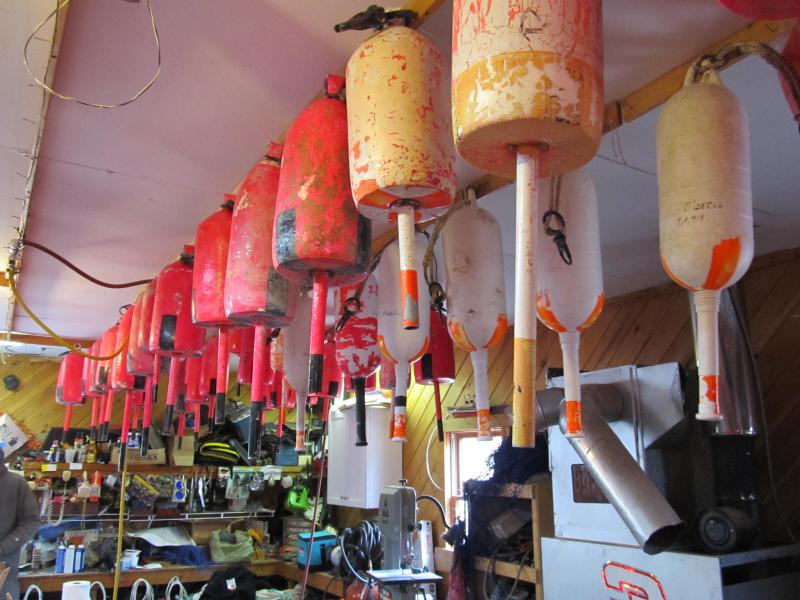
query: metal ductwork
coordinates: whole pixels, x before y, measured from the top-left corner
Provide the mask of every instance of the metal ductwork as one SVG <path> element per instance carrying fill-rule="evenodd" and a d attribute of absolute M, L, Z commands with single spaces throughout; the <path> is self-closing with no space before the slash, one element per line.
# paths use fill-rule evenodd
<path fill-rule="evenodd" d="M 673 388 L 671 381 L 658 374 L 668 384 L 664 386 L 650 385 L 655 378 L 639 375 L 644 369 L 630 367 L 617 370 L 615 383 L 583 384 L 583 436 L 567 438 L 569 444 L 579 456 L 605 497 L 596 503 L 610 502 L 635 540 L 647 554 L 656 554 L 669 548 L 676 540 L 683 526 L 683 522 L 645 472 L 633 452 L 643 461 L 644 450 L 681 420 L 682 413 L 662 390 Z M 538 415 L 537 421 L 542 429 L 557 426 L 564 434 L 566 421 L 563 412 L 563 390 L 559 388 L 548 388 L 537 393 Z M 554 447 L 554 431 L 551 430 L 551 463 L 560 456 L 559 468 L 562 473 L 574 458 L 570 458 L 558 447 Z M 626 431 L 633 431 L 633 451 L 625 446 L 608 422 L 619 422 L 616 426 Z M 642 423 L 655 420 L 648 416 L 657 413 L 659 403 L 663 413 L 653 426 L 645 427 Z M 572 497 L 565 499 L 565 503 L 575 503 L 574 472 L 572 476 L 573 488 Z M 642 402 L 646 395 L 651 400 Z M 629 381 L 624 380 L 630 371 Z"/>

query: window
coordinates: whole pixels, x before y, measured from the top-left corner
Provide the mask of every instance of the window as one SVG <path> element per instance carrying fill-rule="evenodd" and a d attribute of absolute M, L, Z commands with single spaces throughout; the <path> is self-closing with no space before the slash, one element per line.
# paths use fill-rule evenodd
<path fill-rule="evenodd" d="M 448 520 L 451 524 L 456 518 L 464 518 L 463 483 L 471 479 L 485 480 L 492 476 L 492 471 L 489 466 L 488 461 L 489 457 L 501 444 L 503 437 L 502 428 L 492 429 L 492 439 L 487 441 L 477 439 L 477 433 L 473 431 L 454 432 L 448 433 L 445 442 L 445 485 L 446 507 Z"/>

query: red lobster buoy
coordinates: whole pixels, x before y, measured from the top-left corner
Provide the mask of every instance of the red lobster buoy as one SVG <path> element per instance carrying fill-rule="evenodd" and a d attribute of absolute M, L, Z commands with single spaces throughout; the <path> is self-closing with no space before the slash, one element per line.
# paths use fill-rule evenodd
<path fill-rule="evenodd" d="M 131 416 L 135 398 L 138 394 L 135 390 L 136 376 L 128 373 L 127 363 L 128 359 L 128 347 L 130 343 L 133 308 L 129 307 L 118 323 L 115 343 L 117 348 L 125 346 L 124 350 L 115 356 L 112 361 L 111 378 L 112 392 L 124 392 L 124 404 L 120 440 L 120 456 L 119 469 L 123 469 L 129 440 Z M 110 421 L 111 415 L 106 415 Z"/>
<path fill-rule="evenodd" d="M 70 430 L 73 407 L 84 404 L 86 398 L 83 394 L 82 389 L 85 362 L 83 357 L 75 352 L 70 352 L 65 356 L 60 365 L 56 386 L 56 402 L 66 407 L 63 427 L 62 442 L 66 441 L 66 433 Z"/>
<path fill-rule="evenodd" d="M 81 393 L 84 398 L 91 398 L 92 404 L 90 423 L 90 438 L 95 441 L 97 437 L 97 429 L 100 420 L 99 411 L 103 394 L 99 391 L 95 385 L 96 370 L 99 362 L 95 360 L 85 359 L 83 363 L 81 383 Z M 89 353 L 94 356 L 99 355 L 99 341 L 96 341 L 90 346 Z"/>
<path fill-rule="evenodd" d="M 328 288 L 355 283 L 363 279 L 367 271 L 370 253 L 371 223 L 357 212 L 350 189 L 348 164 L 347 111 L 343 99 L 344 79 L 330 74 L 325 85 L 325 97 L 315 100 L 298 116 L 287 133 L 278 189 L 273 239 L 273 258 L 275 268 L 288 279 L 300 283 L 313 283 L 313 297 L 311 322 L 308 379 L 308 394 L 316 396 L 322 393 L 325 316 Z"/>
<path fill-rule="evenodd" d="M 746 18 L 756 20 L 768 20 L 787 19 L 800 17 L 800 0 L 718 0 L 719 4 L 731 11 Z"/>
<path fill-rule="evenodd" d="M 252 383 L 248 448 L 251 459 L 260 445 L 263 386 L 263 377 L 254 374 L 263 374 L 270 359 L 266 351 L 268 329 L 288 326 L 294 318 L 298 293 L 297 285 L 279 274 L 273 265 L 273 228 L 280 173 L 280 162 L 283 151 L 283 145 L 272 142 L 263 160 L 253 167 L 242 184 L 233 211 L 225 286 L 225 309 L 230 320 L 255 326 L 250 379 Z"/>
<path fill-rule="evenodd" d="M 218 329 L 217 388 L 214 414 L 215 424 L 221 424 L 225 422 L 226 400 L 229 362 L 228 331 L 232 324 L 225 313 L 224 292 L 233 210 L 235 195 L 225 194 L 225 200 L 220 209 L 201 222 L 196 230 L 195 243 L 195 254 L 193 271 L 192 308 L 194 324 L 201 327 Z"/>
<path fill-rule="evenodd" d="M 192 323 L 192 278 L 194 255 L 194 246 L 185 245 L 184 250 L 178 259 L 168 265 L 161 271 L 156 280 L 149 340 L 149 350 L 159 356 L 184 358 L 202 353 L 205 331 Z M 174 386 L 168 384 L 164 420 L 164 433 L 169 434 L 172 430 L 173 414 L 178 392 L 177 383 L 180 378 L 180 360 L 170 361 L 170 371 L 169 380 Z M 157 381 L 157 370 L 154 366 L 154 377 Z"/>
<path fill-rule="evenodd" d="M 440 442 L 444 441 L 443 419 L 440 389 L 440 384 L 452 384 L 455 380 L 455 361 L 453 343 L 448 332 L 446 319 L 443 314 L 431 308 L 430 313 L 429 345 L 427 350 L 420 360 L 414 363 L 414 376 L 416 384 L 427 385 L 433 385 L 438 438 Z"/>
<path fill-rule="evenodd" d="M 456 187 L 454 168 L 455 152 L 451 136 L 448 69 L 441 52 L 428 38 L 406 25 L 407 19 L 395 18 L 390 25 L 365 41 L 356 49 L 347 64 L 347 88 L 350 176 L 354 199 L 360 212 L 374 221 L 396 221 L 400 246 L 400 271 L 394 277 L 399 277 L 403 328 L 412 329 L 419 327 L 419 304 L 418 279 L 414 254 L 414 223 L 442 215 L 452 203 Z"/>
<path fill-rule="evenodd" d="M 103 393 L 105 398 L 100 413 L 100 425 L 98 435 L 98 440 L 103 442 L 108 440 L 108 435 L 111 415 L 113 410 L 114 393 L 111 384 L 111 373 L 112 359 L 107 360 L 98 361 L 96 384 L 97 389 Z M 99 351 L 99 356 L 108 356 L 114 353 L 116 349 L 116 338 L 117 324 L 105 331 L 100 340 Z"/>
<path fill-rule="evenodd" d="M 128 372 L 140 377 L 144 377 L 144 396 L 142 403 L 141 456 L 146 457 L 148 450 L 149 433 L 152 422 L 152 411 L 157 398 L 158 381 L 161 365 L 160 356 L 151 352 L 149 343 L 155 293 L 155 279 L 143 291 L 134 303 L 130 339 L 128 346 Z"/>
<path fill-rule="evenodd" d="M 381 356 L 378 344 L 378 286 L 374 277 L 370 275 L 364 283 L 360 298 L 355 300 L 357 286 L 343 287 L 339 289 L 337 314 L 346 315 L 335 333 L 336 362 L 347 383 L 352 386 L 356 396 L 356 446 L 367 446 L 366 431 L 366 379 L 375 373 L 381 363 Z"/>

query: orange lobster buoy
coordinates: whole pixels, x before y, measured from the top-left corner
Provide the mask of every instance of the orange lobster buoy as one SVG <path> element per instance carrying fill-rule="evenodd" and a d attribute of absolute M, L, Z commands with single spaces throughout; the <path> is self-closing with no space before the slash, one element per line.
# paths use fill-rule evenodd
<path fill-rule="evenodd" d="M 452 64 L 452 110 L 455 145 L 462 158 L 479 169 L 517 181 L 516 220 L 513 427 L 512 440 L 515 447 L 533 447 L 535 442 L 535 364 L 536 326 L 534 294 L 536 289 L 534 253 L 536 246 L 537 179 L 573 170 L 588 162 L 597 151 L 602 131 L 603 105 L 601 0 L 558 0 L 534 5 L 513 0 L 490 2 L 455 0 L 453 9 Z"/>
<path fill-rule="evenodd" d="M 599 219 L 594 185 L 588 174 L 581 170 L 551 178 L 543 183 L 539 209 L 539 222 L 547 222 L 555 207 L 563 220 L 569 254 L 563 255 L 551 239 L 540 236 L 537 251 L 540 270 L 537 280 L 537 312 L 539 320 L 550 329 L 558 333 L 563 357 L 564 386 L 567 437 L 581 435 L 581 403 L 579 347 L 581 333 L 595 322 L 603 309 L 605 298 L 603 286 L 599 231 Z"/>
<path fill-rule="evenodd" d="M 309 378 L 308 371 L 310 364 L 308 358 L 309 347 L 308 342 L 311 329 L 311 300 L 305 292 L 300 294 L 297 306 L 297 316 L 290 326 L 281 330 L 283 337 L 283 365 L 285 380 L 297 395 L 296 418 L 296 451 L 305 452 L 305 415 L 307 402 Z"/>
<path fill-rule="evenodd" d="M 230 322 L 225 312 L 224 293 L 233 210 L 235 195 L 225 193 L 225 200 L 220 209 L 201 222 L 196 231 L 195 240 L 195 254 L 193 272 L 192 303 L 193 320 L 194 324 L 201 327 L 218 329 L 217 388 L 214 415 L 216 425 L 225 422 L 227 384 L 229 368 L 229 348 L 228 341 Z"/>
<path fill-rule="evenodd" d="M 335 333 L 335 353 L 338 366 L 345 379 L 345 389 L 350 385 L 356 396 L 356 446 L 367 446 L 366 431 L 366 381 L 380 366 L 381 356 L 378 344 L 378 287 L 374 278 L 370 275 L 365 282 L 359 299 L 355 301 L 357 286 L 340 288 L 337 300 L 337 312 L 340 316 L 340 323 Z"/>
<path fill-rule="evenodd" d="M 186 357 L 202 353 L 205 331 L 192 323 L 192 277 L 194 258 L 194 246 L 185 245 L 184 250 L 178 259 L 166 266 L 156 278 L 151 323 L 149 334 L 149 350 L 160 357 Z M 178 393 L 177 387 L 168 385 L 164 419 L 164 430 L 168 435 L 172 430 L 173 413 Z M 180 360 L 170 361 L 170 370 L 169 381 L 175 383 L 180 380 Z M 157 370 L 154 366 L 154 380 L 157 380 Z M 160 366 L 158 358 L 156 362 Z"/>
<path fill-rule="evenodd" d="M 298 116 L 288 131 L 285 143 L 278 190 L 273 238 L 273 257 L 275 269 L 287 278 L 298 283 L 313 283 L 313 296 L 310 337 L 308 384 L 302 387 L 311 395 L 320 395 L 322 391 L 325 315 L 328 288 L 356 283 L 365 277 L 370 255 L 371 229 L 369 221 L 359 215 L 354 205 L 349 183 L 346 108 L 342 99 L 344 88 L 344 78 L 328 75 L 324 97 L 314 101 Z"/>
<path fill-rule="evenodd" d="M 718 314 L 721 290 L 739 280 L 750 265 L 754 251 L 749 142 L 746 113 L 739 99 L 721 83 L 715 71 L 707 71 L 699 83 L 689 82 L 666 103 L 660 115 L 657 130 L 660 248 L 661 262 L 668 275 L 678 284 L 692 291 L 697 321 L 697 356 L 700 391 L 698 420 L 720 421 L 718 395 Z"/>
<path fill-rule="evenodd" d="M 416 384 L 427 385 L 433 385 L 438 438 L 440 442 L 444 442 L 444 430 L 440 388 L 440 384 L 452 384 L 455 380 L 455 359 L 452 341 L 448 332 L 446 319 L 443 314 L 432 308 L 429 317 L 430 321 L 429 342 L 428 349 L 419 361 L 414 364 L 414 376 Z"/>
<path fill-rule="evenodd" d="M 82 356 L 74 352 L 70 352 L 63 358 L 59 368 L 56 386 L 56 402 L 66 407 L 63 427 L 62 442 L 65 441 L 66 433 L 70 430 L 73 407 L 84 404 L 86 397 L 82 392 L 82 385 L 85 361 Z"/>
<path fill-rule="evenodd" d="M 378 267 L 380 284 L 378 290 L 378 342 L 381 352 L 394 366 L 395 379 L 393 416 L 392 423 L 392 440 L 402 442 L 406 442 L 406 401 L 409 373 L 409 365 L 420 359 L 428 347 L 429 316 L 428 311 L 421 311 L 419 329 L 407 330 L 402 323 L 402 311 L 399 289 L 399 282 L 396 276 L 400 261 L 398 244 L 395 240 L 384 250 Z M 420 293 L 420 303 L 424 306 L 429 306 L 430 301 L 427 289 L 423 287 Z M 425 237 L 421 234 L 416 234 L 416 242 L 420 249 L 424 247 Z M 418 270 L 422 270 L 421 253 L 416 252 Z"/>
<path fill-rule="evenodd" d="M 427 37 L 407 26 L 416 16 L 412 11 L 397 11 L 375 20 L 374 27 L 382 30 L 362 43 L 351 56 L 347 66 L 347 96 L 351 186 L 359 211 L 373 221 L 397 221 L 400 248 L 400 283 L 402 326 L 408 329 L 419 328 L 419 303 L 418 278 L 414 253 L 414 223 L 442 215 L 452 203 L 456 186 L 454 169 L 455 155 L 450 133 L 449 95 L 446 64 L 441 53 Z M 348 24 L 341 24 L 336 31 L 348 28 Z"/>
<path fill-rule="evenodd" d="M 491 440 L 490 417 L 490 403 L 488 381 L 488 349 L 497 345 L 504 338 L 507 328 L 506 304 L 501 233 L 496 219 L 487 211 L 478 207 L 476 202 L 468 200 L 461 209 L 451 214 L 442 230 L 442 237 L 445 261 L 448 316 L 448 328 L 453 341 L 462 349 L 470 353 L 474 376 L 478 439 Z"/>

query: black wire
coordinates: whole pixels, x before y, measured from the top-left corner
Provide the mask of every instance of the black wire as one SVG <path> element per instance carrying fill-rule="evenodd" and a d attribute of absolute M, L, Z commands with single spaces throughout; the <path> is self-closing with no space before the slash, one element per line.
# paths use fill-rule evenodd
<path fill-rule="evenodd" d="M 151 282 L 152 278 L 140 280 L 117 284 L 103 281 L 90 275 L 78 267 L 61 255 L 47 247 L 36 242 L 25 239 L 22 241 L 23 247 L 28 246 L 39 250 L 47 254 L 57 260 L 82 277 L 99 286 L 112 289 L 120 289 L 141 286 Z"/>
<path fill-rule="evenodd" d="M 416 501 L 418 504 L 420 500 L 427 500 L 434 503 L 437 507 L 439 511 L 444 525 L 446 529 L 450 529 L 449 523 L 447 522 L 445 510 L 442 504 L 438 499 L 433 496 L 429 495 L 421 495 L 417 497 Z"/>
<path fill-rule="evenodd" d="M 729 290 L 728 293 L 747 351 L 757 390 L 760 410 L 764 432 L 765 451 L 769 484 L 778 516 L 791 541 L 796 544 L 797 540 L 788 523 L 778 498 L 772 462 L 769 429 L 766 415 L 765 404 L 758 367 L 749 332 L 745 318 L 738 304 Z"/>

